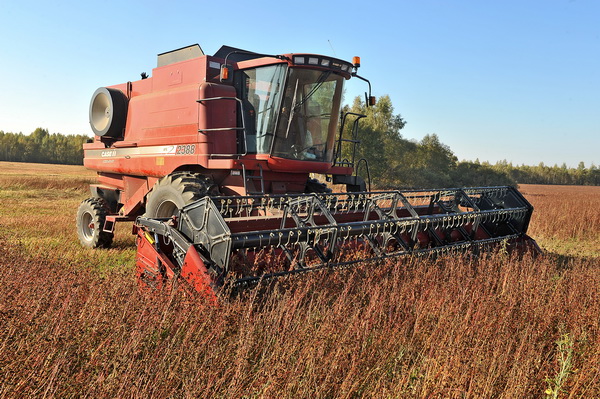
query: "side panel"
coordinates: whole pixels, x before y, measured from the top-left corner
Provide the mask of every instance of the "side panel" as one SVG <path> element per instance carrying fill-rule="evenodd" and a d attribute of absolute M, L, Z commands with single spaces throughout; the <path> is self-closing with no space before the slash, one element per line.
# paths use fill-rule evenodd
<path fill-rule="evenodd" d="M 207 142 L 206 152 L 200 154 L 210 157 L 227 157 L 238 153 L 238 137 L 243 139 L 243 133 L 237 130 L 237 112 L 238 102 L 233 98 L 236 98 L 236 91 L 232 86 L 210 83 L 204 83 L 200 86 L 199 97 L 202 101 L 199 103 L 198 116 L 199 142 Z"/>
<path fill-rule="evenodd" d="M 191 84 L 132 98 L 129 103 L 128 116 L 125 135 L 125 143 L 135 143 L 139 146 L 163 144 L 186 143 L 195 141 L 197 130 L 197 114 L 198 84 Z"/>
<path fill-rule="evenodd" d="M 198 60 L 192 60 L 181 64 L 156 69 L 152 84 L 154 92 L 134 96 L 130 99 L 125 136 L 124 140 L 115 142 L 108 148 L 103 148 L 102 143 L 96 142 L 85 146 L 84 166 L 98 171 L 128 175 L 161 177 L 184 165 L 199 165 L 205 168 L 209 167 L 208 160 L 213 157 L 227 158 L 238 152 L 238 138 L 243 136 L 236 128 L 236 115 L 237 105 L 235 89 L 231 86 L 205 82 L 195 82 L 199 79 L 184 79 L 194 72 L 189 70 L 191 66 L 200 68 Z M 134 94 L 138 82 L 133 82 L 132 89 Z"/>
<path fill-rule="evenodd" d="M 184 144 L 177 144 L 120 148 L 94 149 L 85 150 L 84 166 L 88 168 L 102 172 L 138 176 L 146 176 L 161 177 L 166 175 L 180 166 L 185 165 L 198 165 L 198 142 L 188 142 Z"/>
<path fill-rule="evenodd" d="M 182 165 L 197 165 L 199 161 L 198 153 L 205 151 L 199 148 L 198 135 L 198 107 L 199 85 L 204 81 L 206 73 L 206 56 L 153 69 L 153 77 L 144 80 L 115 86 L 128 94 L 129 100 L 124 140 L 116 141 L 106 148 L 98 139 L 92 144 L 84 146 L 85 153 L 84 164 L 88 168 L 103 172 L 136 176 L 149 176 L 162 177 Z"/>

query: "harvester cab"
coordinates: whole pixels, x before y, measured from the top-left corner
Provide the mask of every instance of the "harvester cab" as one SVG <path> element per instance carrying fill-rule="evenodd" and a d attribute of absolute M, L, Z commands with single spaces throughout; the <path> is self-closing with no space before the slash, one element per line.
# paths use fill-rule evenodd
<path fill-rule="evenodd" d="M 206 56 L 197 45 L 158 55 L 158 65 L 150 77 L 143 73 L 141 80 L 97 89 L 90 104 L 90 123 L 96 139 L 84 146 L 84 165 L 98 172 L 98 183 L 91 186 L 92 196 L 83 202 L 78 210 L 77 227 L 80 240 L 87 247 L 110 247 L 116 221 L 134 221 L 138 247 L 137 264 L 140 279 L 150 285 L 161 285 L 182 277 L 195 291 L 210 292 L 228 282 L 246 284 L 265 278 L 395 256 L 460 251 L 480 251 L 502 243 L 519 248 L 534 242 L 525 234 L 533 207 L 512 187 L 373 192 L 367 192 L 365 180 L 357 175 L 356 149 L 360 142 L 358 123 L 364 114 L 340 113 L 344 80 L 359 77 L 369 85 L 366 103 L 374 106 L 369 81 L 356 74 L 361 62 L 357 57 L 351 62 L 314 54 L 265 55 L 223 46 L 214 56 Z M 312 173 L 326 175 L 332 183 L 345 185 L 346 193 L 333 193 L 327 186 L 311 177 Z M 353 120 L 350 135 L 344 133 L 346 121 Z"/>
<path fill-rule="evenodd" d="M 244 146 L 240 151 L 247 154 L 268 155 L 272 157 L 290 160 L 322 162 L 332 164 L 335 135 L 340 106 L 343 83 L 343 77 L 328 71 L 305 69 L 297 67 L 290 68 L 285 64 L 268 66 L 237 71 L 234 75 L 234 84 L 242 102 L 241 111 L 245 135 Z"/>

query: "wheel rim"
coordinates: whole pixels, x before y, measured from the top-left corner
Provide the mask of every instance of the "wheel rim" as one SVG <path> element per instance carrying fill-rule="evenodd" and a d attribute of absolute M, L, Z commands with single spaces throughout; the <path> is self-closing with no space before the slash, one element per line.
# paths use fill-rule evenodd
<path fill-rule="evenodd" d="M 86 212 L 82 215 L 81 220 L 81 229 L 82 235 L 86 240 L 90 241 L 93 237 L 94 230 L 95 226 L 94 223 L 93 216 L 90 212 Z"/>
<path fill-rule="evenodd" d="M 173 216 L 177 214 L 178 212 L 178 208 L 177 206 L 174 202 L 170 201 L 162 201 L 158 206 L 156 210 L 156 217 L 161 218 L 165 218 Z"/>

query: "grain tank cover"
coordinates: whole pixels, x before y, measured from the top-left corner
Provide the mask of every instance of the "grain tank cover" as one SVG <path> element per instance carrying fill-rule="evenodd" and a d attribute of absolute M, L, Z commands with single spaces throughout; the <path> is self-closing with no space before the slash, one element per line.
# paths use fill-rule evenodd
<path fill-rule="evenodd" d="M 264 54 L 260 54 L 245 50 L 225 45 L 223 45 L 214 55 L 214 57 L 225 59 L 227 56 L 227 60 L 233 62 L 237 62 L 249 60 L 264 57 Z"/>
<path fill-rule="evenodd" d="M 184 61 L 195 58 L 205 55 L 202 49 L 198 44 L 194 44 L 189 46 L 167 52 L 158 54 L 157 67 L 160 67 L 174 63 Z"/>

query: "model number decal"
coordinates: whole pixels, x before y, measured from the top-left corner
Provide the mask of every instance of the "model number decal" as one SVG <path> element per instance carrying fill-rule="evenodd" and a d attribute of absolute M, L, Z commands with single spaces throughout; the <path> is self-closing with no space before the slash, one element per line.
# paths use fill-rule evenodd
<path fill-rule="evenodd" d="M 179 155 L 190 155 L 195 153 L 196 147 L 196 146 L 192 144 L 190 145 L 178 145 L 176 149 L 176 154 Z"/>

